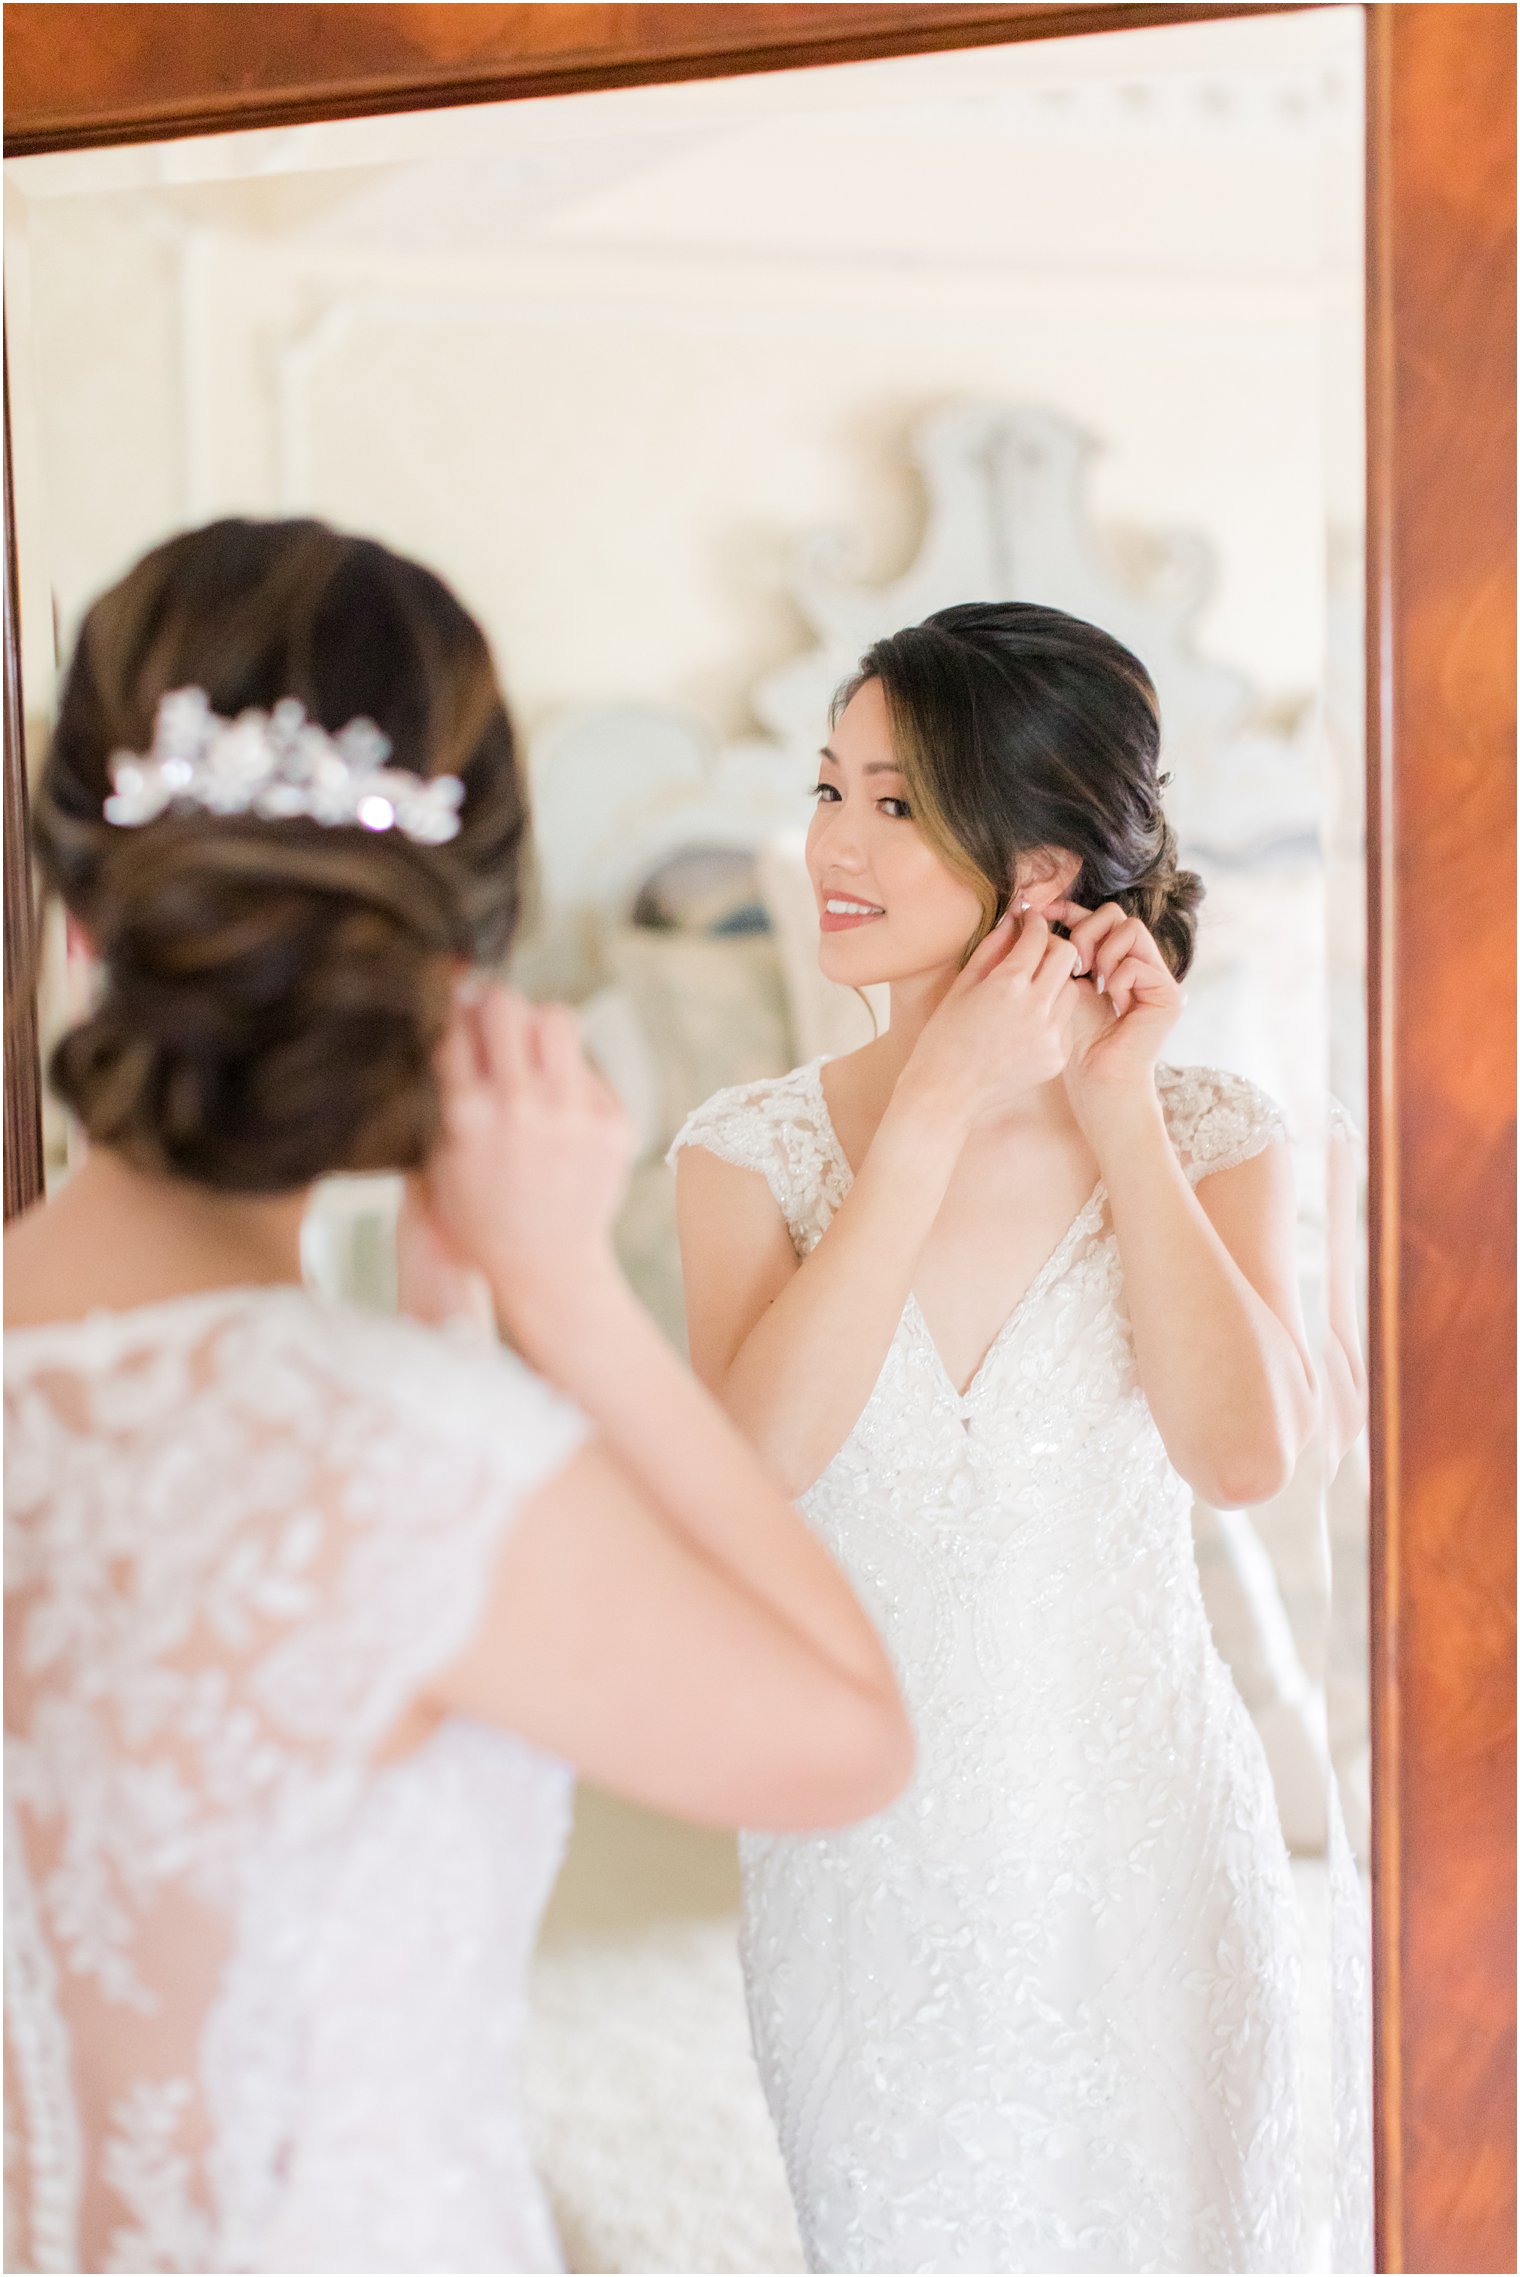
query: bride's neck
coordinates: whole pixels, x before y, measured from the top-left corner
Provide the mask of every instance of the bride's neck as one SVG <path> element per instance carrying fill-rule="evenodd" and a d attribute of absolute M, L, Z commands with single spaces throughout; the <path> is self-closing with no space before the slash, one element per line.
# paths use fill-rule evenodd
<path fill-rule="evenodd" d="M 937 972 L 890 983 L 889 1025 L 879 1044 L 882 1068 L 891 1082 L 901 1073 L 929 1020 L 957 978 L 955 967 L 946 967 Z"/>
<path fill-rule="evenodd" d="M 301 1229 L 310 1189 L 271 1195 L 229 1193 L 139 1170 L 107 1148 L 93 1148 L 52 1201 L 19 1221 L 6 1235 L 7 1317 L 14 1320 L 75 1317 L 94 1307 L 121 1309 L 223 1286 L 299 1283 L 301 1277 Z"/>

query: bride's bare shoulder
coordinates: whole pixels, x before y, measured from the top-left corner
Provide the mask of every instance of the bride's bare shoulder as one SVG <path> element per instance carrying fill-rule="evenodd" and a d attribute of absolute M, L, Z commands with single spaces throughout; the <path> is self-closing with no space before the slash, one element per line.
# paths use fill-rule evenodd
<path fill-rule="evenodd" d="M 850 1053 L 824 1062 L 818 1074 L 824 1100 L 838 1142 L 852 1165 L 857 1165 L 863 1158 L 891 1096 L 895 1066 L 882 1037 Z"/>
<path fill-rule="evenodd" d="M 845 1054 L 825 1059 L 820 1066 L 820 1079 L 829 1098 L 861 1104 L 890 1089 L 890 1059 L 885 1037 L 880 1037 Z"/>

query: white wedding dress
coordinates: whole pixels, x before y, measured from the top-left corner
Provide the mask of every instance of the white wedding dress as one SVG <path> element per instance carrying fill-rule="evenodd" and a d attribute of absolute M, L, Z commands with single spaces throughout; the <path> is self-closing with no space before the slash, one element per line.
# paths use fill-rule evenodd
<path fill-rule="evenodd" d="M 997 1337 L 965 1394 L 958 1396 L 911 1296 L 865 1410 L 800 1507 L 871 1610 L 896 1663 L 918 1737 L 918 1770 L 903 1797 L 868 1822 L 819 1835 L 743 1837 L 743 1947 L 755 2047 L 812 2267 L 834 2272 L 1290 2271 L 1300 2266 L 1301 2165 L 1298 2135 L 1299 1921 L 1267 1760 L 1211 1636 L 1192 1551 L 1191 1492 L 1171 1466 L 1138 1381 L 1118 1256 L 1100 1186 L 1079 1213 Z M 851 1182 L 813 1063 L 782 1078 L 719 1093 L 677 1137 L 766 1177 L 801 1256 L 818 1241 Z M 1283 1131 L 1279 1111 L 1244 1079 L 1210 1070 L 1161 1068 L 1157 1083 L 1173 1142 L 1192 1182 L 1250 1157 Z"/>
<path fill-rule="evenodd" d="M 586 1423 L 514 1359 L 284 1289 L 226 1290 L 9 1335 L 6 1346 L 6 1821 L 7 2169 L 17 2233 L 8 2267 L 194 2271 L 553 2270 L 561 2261 L 524 2146 L 515 2075 L 531 1949 L 568 1827 L 569 1771 L 504 1731 L 448 1720 L 418 1750 L 383 1769 L 372 1758 L 426 1679 L 469 1640 L 497 1554 L 523 1498 L 582 1444 Z"/>

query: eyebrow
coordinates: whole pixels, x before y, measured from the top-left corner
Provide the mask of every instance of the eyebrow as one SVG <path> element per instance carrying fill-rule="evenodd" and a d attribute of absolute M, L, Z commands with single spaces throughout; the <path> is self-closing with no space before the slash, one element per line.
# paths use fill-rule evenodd
<path fill-rule="evenodd" d="M 866 775 L 876 775 L 888 773 L 901 775 L 902 769 L 894 762 L 869 762 L 860 771 Z M 830 747 L 824 745 L 820 752 L 820 757 L 829 761 L 837 766 L 842 764 Z"/>

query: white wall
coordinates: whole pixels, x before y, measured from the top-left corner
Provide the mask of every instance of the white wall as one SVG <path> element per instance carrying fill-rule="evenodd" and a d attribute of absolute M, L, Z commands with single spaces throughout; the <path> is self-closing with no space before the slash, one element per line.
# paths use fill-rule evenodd
<path fill-rule="evenodd" d="M 381 535 L 439 565 L 488 625 L 518 710 L 530 726 L 573 703 L 638 700 L 694 705 L 723 733 L 744 728 L 748 685 L 803 637 L 784 588 L 791 546 L 821 522 L 859 536 L 865 573 L 891 574 L 912 554 L 920 508 L 901 456 L 911 418 L 958 396 L 1047 404 L 1089 425 L 1102 444 L 1098 505 L 1117 530 L 1192 525 L 1212 539 L 1221 569 L 1200 638 L 1280 702 L 1305 697 L 1323 677 L 1325 513 L 1354 523 L 1356 452 L 1336 442 L 1324 378 L 1328 308 L 1355 403 L 1357 59 L 1354 11 L 1331 10 L 764 78 L 603 95 L 12 165 L 30 236 L 32 346 L 13 373 L 39 440 L 48 574 L 67 631 L 93 592 L 166 530 L 223 510 L 314 510 Z"/>

